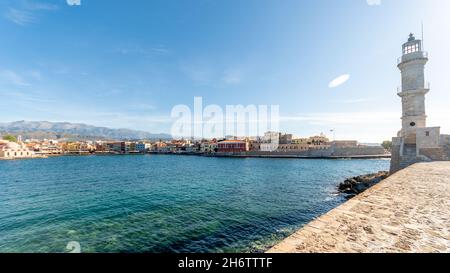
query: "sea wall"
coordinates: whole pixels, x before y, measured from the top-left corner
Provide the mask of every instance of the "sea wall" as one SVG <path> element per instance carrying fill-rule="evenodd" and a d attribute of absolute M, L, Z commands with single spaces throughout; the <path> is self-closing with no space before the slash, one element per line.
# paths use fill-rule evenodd
<path fill-rule="evenodd" d="M 330 148 L 334 150 L 333 151 L 332 155 L 335 156 L 349 156 L 354 155 L 352 156 L 359 155 L 377 155 L 386 154 L 386 153 L 385 149 L 380 146 L 381 147 L 354 147 L 334 148 Z"/>
<path fill-rule="evenodd" d="M 431 163 L 418 163 L 400 171 L 335 209 L 313 221 L 268 251 L 270 253 L 393 253 L 407 253 L 450 252 L 450 162 L 433 162 Z"/>
<path fill-rule="evenodd" d="M 236 156 L 263 157 L 301 157 L 322 158 L 345 157 L 388 157 L 390 156 L 383 147 L 366 147 L 360 146 L 362 147 L 333 147 L 325 149 L 313 149 L 302 151 L 276 151 L 272 152 L 256 151 L 251 151 L 243 153 L 231 154 L 233 153 L 218 153 L 214 155 L 221 156 Z"/>

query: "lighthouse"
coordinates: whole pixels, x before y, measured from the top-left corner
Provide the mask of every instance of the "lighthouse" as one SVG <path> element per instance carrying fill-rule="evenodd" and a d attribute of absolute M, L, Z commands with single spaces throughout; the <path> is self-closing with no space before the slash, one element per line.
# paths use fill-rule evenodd
<path fill-rule="evenodd" d="M 401 88 L 399 88 L 398 93 L 402 100 L 402 128 L 399 136 L 406 137 L 406 142 L 411 144 L 415 143 L 415 136 L 418 128 L 425 128 L 427 116 L 425 110 L 425 96 L 429 91 L 429 84 L 426 84 L 425 79 L 425 66 L 428 61 L 428 56 L 427 52 L 423 51 L 422 45 L 422 41 L 415 38 L 413 34 L 410 34 L 407 42 L 403 44 L 402 49 L 403 54 L 398 61 L 398 67 L 401 72 Z"/>
<path fill-rule="evenodd" d="M 401 99 L 402 105 L 402 126 L 397 136 L 392 139 L 392 144 L 391 173 L 394 173 L 415 163 L 433 161 L 450 160 L 450 135 L 441 135 L 440 131 L 440 127 L 427 127 L 427 118 L 425 106 L 425 97 L 431 89 L 425 80 L 425 67 L 428 61 L 428 53 L 423 50 L 423 41 L 415 38 L 413 34 L 410 34 L 408 40 L 402 46 L 402 55 L 398 60 L 398 67 L 401 73 L 401 86 L 398 90 L 398 95 Z"/>

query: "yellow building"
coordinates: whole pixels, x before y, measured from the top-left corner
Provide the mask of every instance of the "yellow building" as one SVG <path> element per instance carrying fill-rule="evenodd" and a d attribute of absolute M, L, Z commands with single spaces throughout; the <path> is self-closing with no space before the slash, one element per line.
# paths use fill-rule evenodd
<path fill-rule="evenodd" d="M 316 136 L 310 137 L 308 141 L 310 145 L 325 145 L 329 144 L 330 140 L 325 136 L 323 135 L 319 135 L 321 136 Z"/>
<path fill-rule="evenodd" d="M 292 144 L 298 144 L 296 145 L 303 144 L 308 144 L 309 140 L 308 138 L 297 138 L 299 139 L 294 139 L 292 140 Z"/>
<path fill-rule="evenodd" d="M 87 153 L 95 150 L 95 147 L 87 143 L 79 142 L 69 142 L 71 143 L 66 143 L 62 145 L 64 152 L 69 153 Z"/>

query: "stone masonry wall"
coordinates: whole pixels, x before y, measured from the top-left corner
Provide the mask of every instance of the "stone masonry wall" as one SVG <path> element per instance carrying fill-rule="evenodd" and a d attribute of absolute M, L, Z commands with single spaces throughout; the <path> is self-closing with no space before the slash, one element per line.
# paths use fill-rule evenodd
<path fill-rule="evenodd" d="M 401 161 L 400 152 L 401 146 L 399 145 L 394 145 L 392 148 L 391 152 L 391 156 L 390 173 L 392 174 L 400 170 L 400 159 Z"/>
<path fill-rule="evenodd" d="M 310 223 L 294 234 L 269 250 L 269 253 L 342 253 L 397 253 L 450 252 L 450 162 L 434 162 L 430 163 L 419 163 L 400 171 L 337 208 Z"/>

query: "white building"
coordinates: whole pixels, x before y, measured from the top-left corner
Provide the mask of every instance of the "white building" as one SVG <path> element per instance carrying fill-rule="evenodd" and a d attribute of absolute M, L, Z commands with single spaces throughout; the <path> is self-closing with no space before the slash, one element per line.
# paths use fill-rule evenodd
<path fill-rule="evenodd" d="M 203 153 L 213 153 L 217 152 L 218 148 L 218 143 L 216 142 L 202 142 L 200 145 L 200 152 Z"/>
<path fill-rule="evenodd" d="M 141 152 L 139 153 L 144 153 L 151 150 L 152 145 L 149 143 L 145 143 L 141 142 L 136 144 L 136 151 Z"/>
<path fill-rule="evenodd" d="M 260 150 L 264 152 L 273 152 L 277 150 L 279 146 L 280 142 L 280 138 L 281 134 L 280 132 L 266 132 L 263 137 L 262 142 L 260 146 Z"/>
<path fill-rule="evenodd" d="M 0 141 L 0 159 L 16 159 L 27 158 L 31 158 L 35 156 L 35 153 L 26 147 L 25 145 L 12 142 L 4 141 Z"/>

